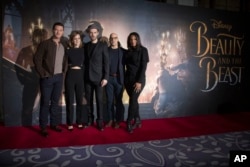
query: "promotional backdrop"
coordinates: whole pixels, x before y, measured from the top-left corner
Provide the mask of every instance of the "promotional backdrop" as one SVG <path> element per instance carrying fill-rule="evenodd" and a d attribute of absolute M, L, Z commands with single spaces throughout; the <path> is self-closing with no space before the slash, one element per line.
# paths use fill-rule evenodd
<path fill-rule="evenodd" d="M 3 51 L 2 56 L 4 121 L 6 126 L 23 125 L 34 125 L 38 124 L 40 94 L 39 93 L 39 79 L 34 68 L 33 57 L 37 46 L 41 41 L 50 37 L 53 23 L 59 21 L 65 23 L 65 38 L 69 35 L 72 30 L 80 30 L 85 31 L 88 25 L 94 22 L 99 23 L 102 28 L 101 35 L 104 39 L 113 32 L 117 33 L 122 46 L 127 49 L 126 40 L 130 32 L 137 32 L 141 35 L 142 44 L 148 48 L 150 60 L 146 74 L 146 85 L 140 97 L 140 111 L 142 119 L 185 116 L 214 113 L 236 112 L 249 109 L 247 100 L 249 96 L 249 66 L 249 36 L 248 27 L 246 23 L 249 15 L 241 13 L 212 10 L 190 7 L 170 5 L 163 3 L 157 3 L 140 0 L 108 0 L 104 1 L 96 0 L 88 1 L 74 0 L 70 1 L 66 0 L 35 0 L 18 0 L 7 3 L 4 9 L 2 44 Z M 61 102 L 62 110 L 62 122 L 65 123 L 65 108 L 64 95 L 62 94 Z M 128 99 L 126 92 L 124 92 L 124 103 L 127 109 Z M 85 43 L 89 41 L 86 31 L 83 37 Z M 124 118 L 128 116 L 126 110 Z"/>

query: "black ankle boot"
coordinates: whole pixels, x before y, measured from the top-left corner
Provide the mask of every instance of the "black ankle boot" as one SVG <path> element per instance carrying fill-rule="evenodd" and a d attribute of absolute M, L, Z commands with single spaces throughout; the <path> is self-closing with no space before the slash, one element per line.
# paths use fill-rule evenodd
<path fill-rule="evenodd" d="M 127 130 L 129 133 L 133 133 L 133 130 L 131 121 L 128 121 L 127 124 Z"/>
<path fill-rule="evenodd" d="M 135 122 L 133 126 L 132 127 L 133 129 L 137 128 L 141 128 L 142 124 L 141 125 L 141 120 L 138 116 L 136 119 L 135 117 Z"/>

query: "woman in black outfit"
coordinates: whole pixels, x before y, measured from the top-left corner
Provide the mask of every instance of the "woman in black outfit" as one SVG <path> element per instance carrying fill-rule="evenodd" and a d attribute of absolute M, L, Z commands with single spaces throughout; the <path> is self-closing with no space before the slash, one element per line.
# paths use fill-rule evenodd
<path fill-rule="evenodd" d="M 66 51 L 66 55 L 68 60 L 68 69 L 66 74 L 65 83 L 66 110 L 67 116 L 66 118 L 69 132 L 73 130 L 74 108 L 74 103 L 76 98 L 76 122 L 77 126 L 79 129 L 83 129 L 86 124 L 87 116 L 86 104 L 86 100 L 84 96 L 84 63 L 84 50 L 81 37 L 82 33 L 81 31 L 72 31 L 70 35 L 69 47 Z"/>
<path fill-rule="evenodd" d="M 127 121 L 127 129 L 129 133 L 132 133 L 134 128 L 139 127 L 141 127 L 141 121 L 139 113 L 139 107 L 138 98 L 144 87 L 146 82 L 146 75 L 147 63 L 149 62 L 148 49 L 143 46 L 142 46 L 139 34 L 137 32 L 134 32 L 130 33 L 127 39 L 127 44 L 128 50 L 125 55 L 125 64 L 126 68 L 125 77 L 125 88 L 128 94 L 129 98 L 128 116 Z"/>

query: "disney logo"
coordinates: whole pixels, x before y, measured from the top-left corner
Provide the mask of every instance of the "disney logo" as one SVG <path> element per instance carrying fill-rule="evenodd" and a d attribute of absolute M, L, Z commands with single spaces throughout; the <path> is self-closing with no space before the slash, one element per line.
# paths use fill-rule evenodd
<path fill-rule="evenodd" d="M 223 24 L 223 23 L 220 19 L 220 21 L 213 19 L 210 20 L 214 23 L 212 23 L 212 27 L 215 29 L 227 29 L 229 33 L 231 31 L 232 27 L 232 25 L 227 24 Z"/>

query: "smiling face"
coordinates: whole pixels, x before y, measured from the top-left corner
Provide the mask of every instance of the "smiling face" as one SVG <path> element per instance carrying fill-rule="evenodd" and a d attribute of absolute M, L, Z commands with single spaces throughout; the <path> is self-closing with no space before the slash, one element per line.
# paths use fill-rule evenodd
<path fill-rule="evenodd" d="M 56 25 L 53 30 L 53 35 L 55 39 L 59 39 L 63 36 L 64 32 L 64 27 L 59 25 Z"/>
<path fill-rule="evenodd" d="M 79 48 L 81 45 L 81 39 L 80 34 L 77 34 L 73 37 L 72 42 L 74 48 Z"/>

